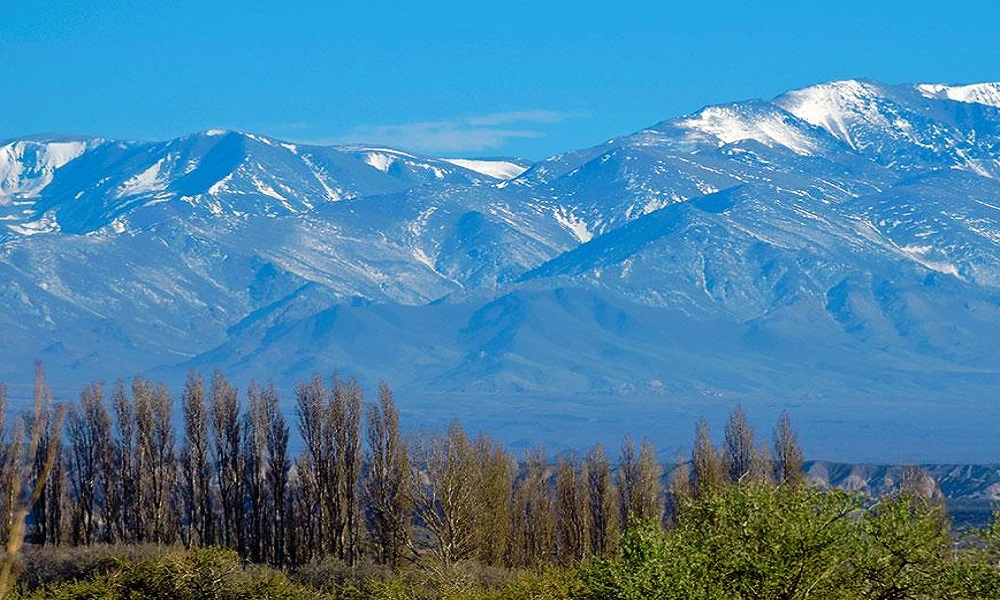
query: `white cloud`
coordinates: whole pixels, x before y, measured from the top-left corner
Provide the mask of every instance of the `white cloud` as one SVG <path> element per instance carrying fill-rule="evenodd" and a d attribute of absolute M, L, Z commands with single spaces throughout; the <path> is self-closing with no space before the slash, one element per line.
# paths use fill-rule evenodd
<path fill-rule="evenodd" d="M 575 113 L 539 110 L 529 110 L 477 115 L 459 118 L 417 122 L 404 124 L 361 127 L 336 141 L 343 143 L 371 143 L 422 152 L 441 153 L 476 152 L 498 149 L 511 139 L 538 138 L 547 135 L 537 126 L 556 123 L 585 116 L 580 113 Z"/>

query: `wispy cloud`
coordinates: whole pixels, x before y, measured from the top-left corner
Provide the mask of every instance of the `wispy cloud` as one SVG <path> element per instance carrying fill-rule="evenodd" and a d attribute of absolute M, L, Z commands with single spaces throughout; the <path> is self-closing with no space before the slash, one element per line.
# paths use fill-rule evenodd
<path fill-rule="evenodd" d="M 537 138 L 546 136 L 543 126 L 583 117 L 584 113 L 540 110 L 495 113 L 458 118 L 390 125 L 369 126 L 358 128 L 338 140 L 343 143 L 375 143 L 427 153 L 448 153 L 477 152 L 499 149 L 512 139 Z"/>

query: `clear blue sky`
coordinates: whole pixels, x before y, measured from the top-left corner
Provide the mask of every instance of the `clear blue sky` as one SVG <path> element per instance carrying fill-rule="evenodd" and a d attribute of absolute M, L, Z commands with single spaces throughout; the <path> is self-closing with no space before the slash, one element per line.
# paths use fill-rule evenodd
<path fill-rule="evenodd" d="M 954 1 L 724 2 L 713 0 L 679 3 L 627 0 L 586 3 L 511 0 L 491 3 L 426 0 L 357 2 L 297 0 L 274 1 L 0 0 L 0 139 L 45 132 L 88 134 L 124 139 L 165 139 L 213 127 L 239 129 L 291 140 L 332 143 L 363 140 L 441 155 L 518 155 L 535 158 L 594 144 L 712 103 L 776 95 L 786 90 L 832 79 L 864 77 L 892 83 L 1000 81 L 1000 2 L 993 0 Z"/>

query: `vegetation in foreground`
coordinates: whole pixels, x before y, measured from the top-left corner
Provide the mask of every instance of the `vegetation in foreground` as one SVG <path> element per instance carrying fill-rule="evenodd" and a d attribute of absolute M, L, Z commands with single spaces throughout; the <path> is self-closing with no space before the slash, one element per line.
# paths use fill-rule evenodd
<path fill-rule="evenodd" d="M 364 559 L 351 566 L 327 557 L 286 573 L 267 567 L 247 565 L 235 551 L 218 548 L 182 549 L 101 546 L 89 549 L 50 548 L 29 553 L 22 598 L 87 599 L 91 598 L 216 599 L 286 598 L 401 599 L 637 599 L 926 599 L 988 599 L 1000 595 L 1000 538 L 996 529 L 980 532 L 958 549 L 948 533 L 939 508 L 906 493 L 871 501 L 845 491 L 764 484 L 733 485 L 701 498 L 687 499 L 667 528 L 652 520 L 632 523 L 611 555 L 603 558 L 591 556 L 566 566 L 549 565 L 519 569 L 493 568 L 476 561 L 443 562 L 431 559 L 391 571 Z"/>
<path fill-rule="evenodd" d="M 970 533 L 956 540 L 935 482 L 918 469 L 908 469 L 896 492 L 880 498 L 811 487 L 803 480 L 801 450 L 786 414 L 777 424 L 770 444 L 759 443 L 741 408 L 732 411 L 721 447 L 714 447 L 706 421 L 698 423 L 692 453 L 666 477 L 651 443 L 625 441 L 615 465 L 597 445 L 582 458 L 569 454 L 550 464 L 540 448 L 519 459 L 485 435 L 471 440 L 457 423 L 444 432 L 402 437 L 391 392 L 383 385 L 378 404 L 365 408 L 359 386 L 334 378 L 329 388 L 319 377 L 297 388 L 295 422 L 304 448 L 297 458 L 288 457 L 289 433 L 272 387 L 250 386 L 244 410 L 236 390 L 217 372 L 207 390 L 199 375 L 193 373 L 182 397 L 183 430 L 178 444 L 172 425 L 172 402 L 166 389 L 140 378 L 115 388 L 109 412 L 99 383 L 88 387 L 68 413 L 64 428 L 39 379 L 35 411 L 7 427 L 2 446 L 4 569 L 20 575 L 14 595 L 24 598 L 572 598 L 577 599 L 704 598 L 1000 598 L 1000 527 Z M 26 532 L 30 545 L 22 558 L 19 536 Z"/>

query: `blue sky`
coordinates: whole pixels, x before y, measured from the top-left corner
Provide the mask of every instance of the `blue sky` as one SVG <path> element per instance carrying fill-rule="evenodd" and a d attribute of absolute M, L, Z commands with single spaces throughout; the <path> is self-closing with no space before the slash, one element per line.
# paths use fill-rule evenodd
<path fill-rule="evenodd" d="M 562 151 L 589 146 L 712 103 L 776 95 L 785 90 L 834 79 L 865 77 L 892 83 L 1000 81 L 1000 2 L 985 0 L 958 2 L 723 2 L 711 0 L 689 3 L 634 1 L 558 3 L 545 0 L 465 3 L 430 0 L 401 2 L 264 1 L 0 0 L 0 73 L 4 108 L 0 113 L 0 139 L 45 132 L 99 135 L 124 139 L 164 139 L 214 127 L 245 130 L 301 142 L 368 142 L 451 156 L 518 155 L 536 159 Z"/>

